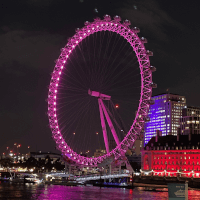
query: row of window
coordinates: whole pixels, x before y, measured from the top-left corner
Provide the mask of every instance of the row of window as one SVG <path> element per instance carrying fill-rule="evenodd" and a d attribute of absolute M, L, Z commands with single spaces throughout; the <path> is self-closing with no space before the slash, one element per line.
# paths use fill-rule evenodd
<path fill-rule="evenodd" d="M 160 161 L 154 161 L 153 165 L 154 164 L 155 165 L 156 164 L 161 165 L 159 164 L 163 165 L 161 164 L 170 165 L 199 165 L 200 163 L 200 162 L 197 161 L 197 162 L 192 161 L 194 162 L 190 161 L 192 162 L 188 161 L 183 161 L 185 162 L 179 161 L 164 161 L 158 162 Z"/>
<path fill-rule="evenodd" d="M 162 157 L 158 157 L 154 156 L 154 159 L 199 159 L 199 157 L 198 156 L 194 157 L 195 156 L 191 157 L 192 156 L 187 156 L 181 157 L 183 156 L 178 157 L 178 156 L 175 157 L 171 156 L 173 157 L 168 156 Z"/>
<path fill-rule="evenodd" d="M 156 170 L 174 170 L 189 171 L 193 171 L 191 170 L 199 171 L 200 169 L 200 168 L 194 168 L 194 169 L 191 167 L 177 167 L 171 168 L 167 167 L 169 168 L 161 167 L 154 167 L 151 169 Z"/>
<path fill-rule="evenodd" d="M 197 146 L 189 146 L 185 147 L 187 146 L 181 147 L 183 146 L 177 147 L 173 147 L 175 146 L 169 147 L 165 147 L 167 146 L 162 147 L 164 146 L 159 146 L 155 147 L 154 145 L 154 147 L 150 147 L 150 149 L 147 145 L 146 150 L 176 150 L 191 149 L 199 149 L 199 147 Z"/>

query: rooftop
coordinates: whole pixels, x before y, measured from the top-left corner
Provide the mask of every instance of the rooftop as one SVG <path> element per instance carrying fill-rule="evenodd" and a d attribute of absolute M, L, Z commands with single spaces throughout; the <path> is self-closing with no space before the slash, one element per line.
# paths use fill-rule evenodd
<path fill-rule="evenodd" d="M 191 149 L 196 148 L 200 149 L 200 135 L 198 134 L 193 134 L 191 135 L 191 139 L 189 142 L 189 135 L 180 135 L 179 137 L 179 141 L 177 141 L 177 136 L 170 135 L 162 136 L 158 137 L 158 141 L 156 143 L 156 137 L 152 137 L 145 147 L 144 150 L 154 150 L 158 148 L 156 147 L 170 147 L 170 149 L 174 149 L 174 147 L 178 147 L 178 148 L 182 147 L 184 149 Z"/>

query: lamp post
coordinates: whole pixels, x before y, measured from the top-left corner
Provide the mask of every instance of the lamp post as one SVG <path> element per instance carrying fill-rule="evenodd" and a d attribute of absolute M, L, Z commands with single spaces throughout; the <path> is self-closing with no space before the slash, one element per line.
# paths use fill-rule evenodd
<path fill-rule="evenodd" d="M 18 158 L 20 153 L 18 152 L 18 148 L 22 147 L 21 146 L 21 144 L 18 144 L 17 147 L 17 161 L 18 163 Z"/>

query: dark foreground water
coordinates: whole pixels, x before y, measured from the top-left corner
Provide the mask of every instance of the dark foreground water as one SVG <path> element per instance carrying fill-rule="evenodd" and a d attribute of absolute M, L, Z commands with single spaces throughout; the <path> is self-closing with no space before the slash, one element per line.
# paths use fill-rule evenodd
<path fill-rule="evenodd" d="M 59 199 L 70 200 L 134 200 L 141 200 L 145 199 L 152 200 L 161 200 L 168 199 L 168 192 L 162 192 L 143 191 L 143 188 L 126 189 L 120 188 L 104 188 L 89 186 L 78 186 L 74 187 L 54 185 L 45 185 L 41 184 L 37 185 L 29 184 L 18 184 L 0 183 L 0 199 L 10 200 L 17 199 L 23 199 L 30 200 L 28 199 L 48 200 L 46 199 L 55 200 Z M 189 200 L 196 199 L 200 199 L 200 190 L 189 190 Z"/>

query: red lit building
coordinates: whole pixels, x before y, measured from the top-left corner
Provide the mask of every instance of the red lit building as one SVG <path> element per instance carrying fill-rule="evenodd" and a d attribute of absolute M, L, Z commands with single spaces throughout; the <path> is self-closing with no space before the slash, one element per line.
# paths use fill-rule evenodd
<path fill-rule="evenodd" d="M 200 134 L 178 135 L 177 136 L 169 135 L 161 137 L 159 135 L 159 131 L 157 131 L 157 136 L 152 138 L 147 144 L 142 152 L 142 174 L 147 175 L 159 176 L 178 177 L 187 177 L 200 178 Z"/>

